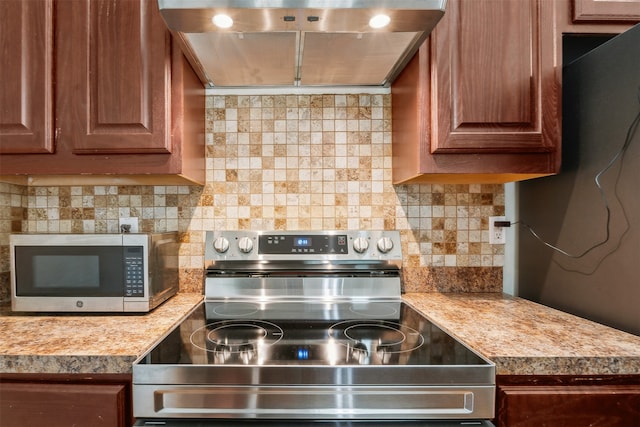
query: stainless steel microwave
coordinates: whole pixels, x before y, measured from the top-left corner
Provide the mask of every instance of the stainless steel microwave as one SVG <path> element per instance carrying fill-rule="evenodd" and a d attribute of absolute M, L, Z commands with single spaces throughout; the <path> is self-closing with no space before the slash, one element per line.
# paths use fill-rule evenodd
<path fill-rule="evenodd" d="M 148 234 L 14 234 L 10 235 L 11 293 L 13 311 L 64 312 L 148 312 L 178 292 L 178 244 L 176 232 Z"/>

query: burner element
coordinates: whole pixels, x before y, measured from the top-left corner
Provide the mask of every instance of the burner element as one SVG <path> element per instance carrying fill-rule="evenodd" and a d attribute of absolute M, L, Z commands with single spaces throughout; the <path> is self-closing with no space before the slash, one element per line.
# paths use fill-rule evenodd
<path fill-rule="evenodd" d="M 231 346 L 236 345 L 240 347 L 247 344 L 254 344 L 260 340 L 264 340 L 267 335 L 267 331 L 263 326 L 249 323 L 229 323 L 212 329 L 207 335 L 208 340 L 216 344 L 222 344 Z"/>
<path fill-rule="evenodd" d="M 406 339 L 405 333 L 395 327 L 383 324 L 362 323 L 346 327 L 343 332 L 346 337 L 353 341 L 359 342 L 367 339 L 371 340 L 377 337 L 378 341 L 378 348 L 384 347 L 389 348 L 402 344 Z"/>
<path fill-rule="evenodd" d="M 374 353 L 379 363 L 386 364 L 390 363 L 392 356 L 410 352 L 424 345 L 424 338 L 417 330 L 398 323 L 379 320 L 364 321 L 360 320 L 348 320 L 336 323 L 329 328 L 328 332 L 330 337 L 348 347 L 349 357 L 353 358 L 358 364 L 365 364 Z"/>
<path fill-rule="evenodd" d="M 248 364 L 259 355 L 261 348 L 275 344 L 283 337 L 283 330 L 273 323 L 259 320 L 228 320 L 208 324 L 194 331 L 190 337 L 191 343 L 196 347 L 214 354 L 213 362 L 220 364 L 230 364 L 237 363 Z"/>

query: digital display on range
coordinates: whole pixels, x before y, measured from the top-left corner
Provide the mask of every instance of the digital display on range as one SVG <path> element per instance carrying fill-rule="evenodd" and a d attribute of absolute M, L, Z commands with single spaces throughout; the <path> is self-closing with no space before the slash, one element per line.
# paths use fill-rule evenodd
<path fill-rule="evenodd" d="M 310 354 L 309 348 L 307 347 L 299 347 L 294 351 L 297 360 L 309 360 Z"/>
<path fill-rule="evenodd" d="M 348 242 L 347 235 L 312 235 L 264 235 L 259 237 L 259 254 L 298 254 L 302 255 L 321 254 L 338 254 L 343 255 L 348 254 Z"/>
<path fill-rule="evenodd" d="M 299 247 L 311 247 L 312 245 L 312 239 L 309 237 L 296 237 L 294 240 L 294 246 Z"/>

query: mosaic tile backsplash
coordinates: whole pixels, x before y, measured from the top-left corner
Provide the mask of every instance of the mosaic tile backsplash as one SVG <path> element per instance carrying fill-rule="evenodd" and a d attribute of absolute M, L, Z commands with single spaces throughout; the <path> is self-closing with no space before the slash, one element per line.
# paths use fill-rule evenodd
<path fill-rule="evenodd" d="M 95 186 L 29 187 L 0 183 L 0 298 L 8 298 L 9 267 L 8 244 L 10 232 L 118 233 L 118 217 L 138 216 L 140 232 L 180 231 L 182 238 L 180 257 L 182 291 L 201 292 L 204 231 L 217 229 L 288 230 L 396 229 L 401 231 L 404 256 L 404 285 L 406 291 L 502 291 L 503 247 L 488 244 L 488 216 L 504 214 L 504 190 L 502 185 L 391 185 L 391 95 L 312 95 L 208 96 L 206 114 L 206 155 L 207 181 L 205 186 Z"/>

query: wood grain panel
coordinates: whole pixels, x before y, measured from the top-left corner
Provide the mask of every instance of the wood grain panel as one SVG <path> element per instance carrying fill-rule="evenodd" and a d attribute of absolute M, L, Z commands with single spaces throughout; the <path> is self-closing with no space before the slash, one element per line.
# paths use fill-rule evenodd
<path fill-rule="evenodd" d="M 539 0 L 534 0 L 525 4 L 504 0 L 488 0 L 480 2 L 469 0 L 448 3 L 447 13 L 432 35 L 433 60 L 436 64 L 437 82 L 436 102 L 437 108 L 437 136 L 431 140 L 431 152 L 440 154 L 453 153 L 501 153 L 552 152 L 559 141 L 548 139 L 560 137 L 558 124 L 549 123 L 553 128 L 543 129 L 543 94 L 555 80 L 553 24 L 545 21 L 553 4 Z M 544 114 L 559 115 L 557 104 L 548 104 L 544 108 L 552 108 Z"/>
<path fill-rule="evenodd" d="M 454 106 L 452 128 L 462 130 L 466 127 L 472 129 L 477 126 L 497 124 L 529 127 L 536 121 L 532 114 L 535 98 L 535 80 L 532 71 L 538 69 L 538 57 L 535 53 L 538 47 L 538 41 L 535 8 L 524 6 L 516 2 L 490 1 L 476 2 L 462 2 L 458 8 L 452 10 L 458 13 L 453 20 L 455 29 L 452 34 L 452 99 Z M 478 16 L 487 16 L 488 19 L 479 20 Z"/>
<path fill-rule="evenodd" d="M 157 2 L 146 0 L 83 0 L 71 2 L 60 2 L 58 6 L 58 56 L 57 67 L 67 71 L 58 76 L 59 95 L 56 109 L 59 120 L 64 126 L 59 135 L 59 143 L 65 145 L 75 154 L 124 154 L 171 153 L 170 122 L 170 64 L 168 60 L 170 49 L 170 36 L 157 10 Z M 66 33 L 69 26 L 75 30 L 73 34 Z"/>
<path fill-rule="evenodd" d="M 595 21 L 606 22 L 640 22 L 640 0 L 574 0 L 573 17 L 573 22 L 591 22 Z"/>
<path fill-rule="evenodd" d="M 504 183 L 557 173 L 560 167 L 561 123 L 560 83 L 561 71 L 555 57 L 560 41 L 555 25 L 555 3 L 542 0 L 514 1 L 506 0 L 448 0 L 446 15 L 392 85 L 393 137 L 393 183 Z"/>
<path fill-rule="evenodd" d="M 574 427 L 591 426 L 626 427 L 640 424 L 640 386 L 537 386 L 533 387 L 511 386 L 501 387 L 498 398 L 508 402 L 503 402 L 502 411 L 498 416 L 501 421 L 497 426 L 524 427 L 557 426 Z"/>
<path fill-rule="evenodd" d="M 80 0 L 66 1 L 36 0 L 13 2 L 22 5 L 53 4 L 53 33 L 51 38 L 55 40 L 53 64 L 45 78 L 55 77 L 55 97 L 37 92 L 37 105 L 46 104 L 55 111 L 55 154 L 32 151 L 27 154 L 13 153 L 0 155 L 0 174 L 7 176 L 14 174 L 29 175 L 29 182 L 41 185 L 67 185 L 77 179 L 87 180 L 97 185 L 119 182 L 150 184 L 205 183 L 204 142 L 205 98 L 204 89 L 165 26 L 159 13 L 157 0 Z M 1 146 L 7 140 L 0 134 Z M 37 86 L 40 80 L 28 82 Z M 0 66 L 0 76 L 5 71 Z M 0 0 L 0 6 L 7 4 Z"/>
<path fill-rule="evenodd" d="M 496 378 L 497 389 L 495 425 L 499 427 L 579 427 L 587 426 L 614 427 L 626 427 L 640 425 L 640 375 L 615 375 L 575 376 L 559 375 L 533 376 L 500 376 Z"/>
<path fill-rule="evenodd" d="M 148 24 L 149 18 L 141 4 L 133 1 L 116 3 L 107 1 L 91 3 L 89 14 L 91 18 L 88 49 L 92 53 L 90 67 L 91 82 L 92 132 L 108 131 L 109 125 L 131 126 L 130 132 L 135 132 L 137 126 L 141 127 L 137 131 L 149 131 L 151 123 L 150 111 L 145 107 L 151 104 L 150 95 L 151 71 L 148 56 L 142 49 L 151 45 L 152 35 L 141 32 Z"/>
<path fill-rule="evenodd" d="M 430 155 L 430 83 L 431 76 L 429 64 L 430 54 L 430 44 L 426 41 L 420 48 L 418 52 L 395 81 L 392 87 L 393 140 L 392 159 L 393 164 L 392 177 L 394 183 L 415 179 L 421 172 L 421 159 Z"/>
<path fill-rule="evenodd" d="M 0 71 L 0 153 L 54 153 L 53 126 L 53 79 L 52 75 L 53 53 L 53 7 L 52 0 L 27 1 L 15 0 L 0 1 L 0 58 L 1 62 Z"/>
<path fill-rule="evenodd" d="M 69 380 L 64 382 L 34 381 L 14 381 L 1 380 L 0 385 L 0 427 L 32 427 L 105 426 L 122 427 L 131 425 L 130 406 L 131 408 L 129 385 L 101 383 L 97 379 L 95 384 L 74 382 L 71 375 Z"/>

